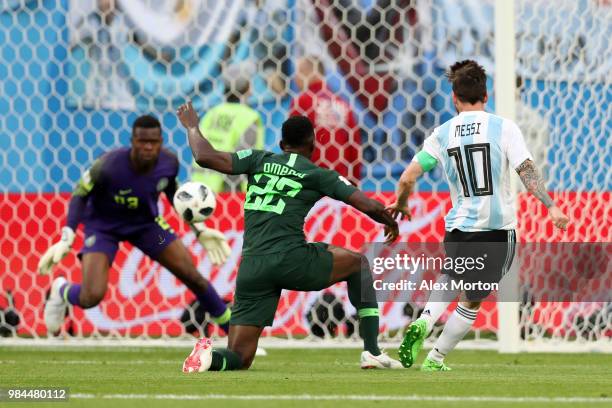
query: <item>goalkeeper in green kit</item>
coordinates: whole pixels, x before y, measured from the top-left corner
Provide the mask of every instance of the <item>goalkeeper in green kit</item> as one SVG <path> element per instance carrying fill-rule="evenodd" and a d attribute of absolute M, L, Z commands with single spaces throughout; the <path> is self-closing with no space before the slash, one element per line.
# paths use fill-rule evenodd
<path fill-rule="evenodd" d="M 336 172 L 318 167 L 310 161 L 315 142 L 313 127 L 308 118 L 300 116 L 291 117 L 282 124 L 281 154 L 258 150 L 246 150 L 230 153 L 215 150 L 198 129 L 199 117 L 190 102 L 179 107 L 177 114 L 182 125 L 186 128 L 191 149 L 198 165 L 227 174 L 248 174 L 248 184 L 244 206 L 245 229 L 241 263 L 238 274 L 227 349 L 213 349 L 211 339 L 199 340 L 182 367 L 185 373 L 245 369 L 251 366 L 262 330 L 272 324 L 282 289 L 302 291 L 319 291 L 341 281 L 347 282 L 349 300 L 357 310 L 360 320 L 360 332 L 364 340 L 364 350 L 361 354 L 360 368 L 376 368 L 389 369 L 402 368 L 401 364 L 380 350 L 377 343 L 379 328 L 379 312 L 377 302 L 362 302 L 362 291 L 364 299 L 375 299 L 371 277 L 368 273 L 361 274 L 362 267 L 367 266 L 367 259 L 361 254 L 323 243 L 307 243 L 303 230 L 306 215 L 318 200 L 326 196 L 345 202 L 385 226 L 386 243 L 392 243 L 398 236 L 398 225 L 380 202 L 369 198 Z"/>

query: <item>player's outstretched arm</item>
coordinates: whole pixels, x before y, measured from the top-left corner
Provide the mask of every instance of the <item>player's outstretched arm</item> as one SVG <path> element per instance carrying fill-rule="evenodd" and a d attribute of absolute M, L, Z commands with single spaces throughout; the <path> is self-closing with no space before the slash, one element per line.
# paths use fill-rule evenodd
<path fill-rule="evenodd" d="M 394 219 L 399 215 L 401 215 L 401 219 L 407 218 L 409 221 L 411 218 L 410 211 L 408 202 L 409 198 L 413 191 L 417 180 L 424 172 L 421 163 L 412 161 L 402 174 L 399 181 L 396 194 L 397 198 L 395 203 L 386 208 L 391 214 Z"/>
<path fill-rule="evenodd" d="M 348 204 L 367 215 L 372 219 L 377 222 L 385 225 L 385 231 L 386 243 L 393 243 L 399 234 L 399 228 L 397 223 L 395 220 L 385 208 L 383 204 L 376 200 L 370 198 L 360 191 L 358 190 L 350 195 L 347 201 Z"/>
<path fill-rule="evenodd" d="M 77 185 L 69 203 L 68 208 L 66 225 L 61 229 L 61 239 L 47 249 L 39 261 L 38 268 L 39 274 L 44 275 L 48 274 L 54 265 L 61 261 L 70 251 L 75 238 L 75 232 L 82 219 L 90 193 L 97 178 L 101 167 L 101 158 L 95 162 L 93 166 L 85 172 Z"/>
<path fill-rule="evenodd" d="M 187 131 L 189 143 L 196 163 L 202 167 L 218 171 L 227 174 L 232 174 L 232 158 L 230 153 L 217 151 L 201 133 L 199 129 L 199 116 L 193 107 L 190 101 L 178 107 L 177 115 L 181 123 Z"/>
<path fill-rule="evenodd" d="M 569 221 L 569 219 L 556 205 L 546 190 L 544 182 L 540 174 L 533 161 L 529 159 L 527 159 L 520 164 L 516 169 L 518 174 L 528 191 L 541 201 L 548 209 L 549 215 L 554 225 L 559 228 L 565 229 Z"/>

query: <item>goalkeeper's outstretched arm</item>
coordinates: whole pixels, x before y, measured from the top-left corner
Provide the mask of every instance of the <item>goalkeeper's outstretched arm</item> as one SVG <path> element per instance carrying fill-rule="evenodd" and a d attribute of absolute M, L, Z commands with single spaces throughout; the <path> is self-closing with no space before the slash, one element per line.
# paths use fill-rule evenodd
<path fill-rule="evenodd" d="M 88 196 L 84 196 L 78 195 L 74 192 L 69 203 L 67 215 L 66 226 L 75 231 L 80 223 L 88 200 Z"/>
<path fill-rule="evenodd" d="M 75 232 L 81 222 L 89 197 L 91 191 L 99 176 L 102 163 L 102 158 L 96 161 L 82 176 L 71 198 L 68 208 L 66 225 L 61 229 L 61 239 L 47 249 L 39 261 L 38 268 L 38 272 L 44 275 L 49 273 L 53 267 L 57 263 L 70 252 L 75 238 Z"/>
<path fill-rule="evenodd" d="M 104 159 L 104 155 L 95 161 L 89 169 L 84 172 L 75 189 L 69 202 L 66 225 L 75 232 L 81 222 L 89 196 L 95 184 L 99 181 L 102 166 Z"/>
<path fill-rule="evenodd" d="M 177 115 L 181 123 L 187 131 L 189 143 L 192 151 L 193 156 L 197 164 L 202 167 L 218 171 L 227 174 L 233 174 L 232 169 L 232 158 L 230 153 L 217 151 L 201 133 L 199 129 L 199 116 L 193 107 L 190 101 L 178 107 Z"/>

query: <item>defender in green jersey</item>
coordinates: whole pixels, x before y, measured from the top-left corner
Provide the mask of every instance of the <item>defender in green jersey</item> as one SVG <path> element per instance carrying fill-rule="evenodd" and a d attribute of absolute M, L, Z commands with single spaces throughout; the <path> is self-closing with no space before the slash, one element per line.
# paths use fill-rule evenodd
<path fill-rule="evenodd" d="M 362 302 L 362 283 L 365 299 L 375 298 L 370 274 L 361 274 L 363 264 L 367 267 L 367 259 L 358 253 L 323 243 L 307 243 L 303 232 L 305 217 L 318 200 L 326 196 L 345 202 L 385 225 L 387 242 L 393 242 L 398 236 L 398 224 L 385 210 L 383 204 L 366 196 L 336 172 L 318 167 L 310 161 L 314 146 L 314 129 L 308 118 L 299 116 L 289 118 L 283 125 L 280 146 L 283 152 L 279 154 L 258 150 L 243 150 L 233 153 L 216 151 L 202 135 L 198 127 L 199 117 L 189 102 L 178 109 L 178 117 L 188 132 L 189 141 L 196 162 L 201 166 L 227 174 L 248 174 L 248 184 L 244 206 L 245 226 L 242 260 L 237 277 L 235 299 L 230 326 L 228 349 L 212 349 L 210 340 L 202 339 L 184 363 L 195 371 L 245 369 L 251 365 L 263 327 L 272 325 L 282 289 L 309 291 L 318 291 L 342 281 L 347 281 L 349 299 L 358 311 L 360 319 L 360 331 L 364 339 L 364 350 L 361 356 L 361 368 L 401 368 L 401 364 L 380 351 L 377 344 L 379 315 L 377 302 Z"/>

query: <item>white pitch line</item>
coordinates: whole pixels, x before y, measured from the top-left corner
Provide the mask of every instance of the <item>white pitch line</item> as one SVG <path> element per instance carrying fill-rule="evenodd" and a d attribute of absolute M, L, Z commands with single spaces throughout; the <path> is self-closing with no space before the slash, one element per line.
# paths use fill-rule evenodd
<path fill-rule="evenodd" d="M 36 360 L 37 363 L 42 364 L 74 365 L 131 365 L 154 364 L 168 364 L 181 366 L 182 362 L 175 360 Z M 27 364 L 27 360 L 0 360 L 0 364 Z"/>
<path fill-rule="evenodd" d="M 65 360 L 59 359 L 57 360 L 36 360 L 36 363 L 54 365 L 106 365 L 110 364 L 117 365 L 132 365 L 155 364 L 182 365 L 182 361 L 176 360 Z M 524 364 L 526 363 L 514 364 L 511 362 L 506 362 L 502 363 L 487 363 L 477 364 L 459 363 L 451 364 L 452 367 L 465 368 L 516 368 L 518 369 L 532 367 L 541 367 L 541 364 Z M 27 360 L 0 360 L 0 364 L 9 364 L 13 365 L 28 364 Z M 575 364 L 555 364 L 555 368 L 575 368 Z M 357 363 L 346 361 L 348 362 L 336 362 L 335 365 L 351 366 L 355 366 Z M 276 363 L 263 360 L 257 360 L 258 365 L 277 365 Z M 300 362 L 300 365 L 307 365 L 320 366 L 320 362 Z"/>
<path fill-rule="evenodd" d="M 192 395 L 160 394 L 78 394 L 71 394 L 68 398 L 81 399 L 110 399 L 133 400 L 250 400 L 284 400 L 315 401 L 338 401 L 342 400 L 353 401 L 423 401 L 446 402 L 476 402 L 539 403 L 612 403 L 612 398 L 568 397 L 510 397 L 466 396 L 434 396 L 412 395 L 311 395 L 307 394 L 287 395 L 236 395 L 214 394 Z"/>

